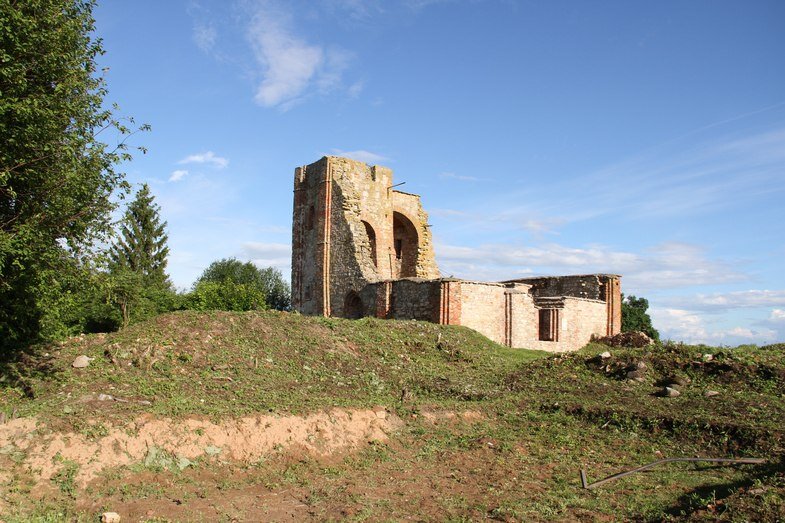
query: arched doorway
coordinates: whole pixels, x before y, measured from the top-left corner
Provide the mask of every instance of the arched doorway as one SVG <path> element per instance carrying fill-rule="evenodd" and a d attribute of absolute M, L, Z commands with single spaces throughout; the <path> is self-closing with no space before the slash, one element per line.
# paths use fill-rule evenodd
<path fill-rule="evenodd" d="M 404 215 L 395 211 L 393 214 L 393 241 L 394 253 L 393 274 L 394 278 L 416 277 L 416 271 L 419 242 L 417 230 L 412 222 Z"/>
<path fill-rule="evenodd" d="M 363 317 L 363 304 L 359 295 L 354 291 L 350 291 L 346 296 L 344 302 L 344 317 L 350 319 L 358 319 Z"/>

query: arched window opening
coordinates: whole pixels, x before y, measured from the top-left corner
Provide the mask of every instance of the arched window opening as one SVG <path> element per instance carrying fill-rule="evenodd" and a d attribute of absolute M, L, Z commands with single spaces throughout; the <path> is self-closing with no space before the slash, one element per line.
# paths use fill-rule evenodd
<path fill-rule="evenodd" d="M 362 221 L 365 228 L 366 233 L 368 240 L 368 245 L 370 257 L 373 263 L 374 267 L 378 267 L 377 260 L 377 243 L 376 234 L 372 226 L 366 221 Z"/>
<path fill-rule="evenodd" d="M 355 291 L 351 291 L 345 296 L 344 307 L 344 317 L 350 319 L 358 319 L 363 317 L 363 304 L 359 295 Z"/>
<path fill-rule="evenodd" d="M 419 243 L 418 234 L 414 225 L 407 217 L 400 213 L 394 211 L 393 216 L 393 245 L 395 256 L 393 272 L 395 278 L 417 277 L 416 271 Z"/>

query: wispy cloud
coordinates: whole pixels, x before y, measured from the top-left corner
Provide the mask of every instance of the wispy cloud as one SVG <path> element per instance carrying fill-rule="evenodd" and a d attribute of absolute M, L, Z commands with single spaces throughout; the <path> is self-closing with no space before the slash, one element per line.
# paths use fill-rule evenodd
<path fill-rule="evenodd" d="M 506 191 L 472 209 L 465 209 L 467 220 L 464 226 L 471 230 L 501 230 L 510 229 L 533 218 L 561 225 L 610 216 L 622 216 L 624 220 L 654 220 L 677 217 L 691 219 L 698 215 L 755 205 L 763 198 L 785 194 L 785 127 L 778 126 L 748 131 L 746 135 L 728 134 L 698 142 L 678 139 L 594 171 L 562 176 L 545 177 L 547 182 L 527 184 L 525 191 Z"/>
<path fill-rule="evenodd" d="M 291 262 L 291 245 L 287 243 L 273 243 L 251 242 L 245 242 L 242 246 L 244 256 L 252 260 L 256 265 L 263 266 L 271 266 L 286 270 L 288 272 Z"/>
<path fill-rule="evenodd" d="M 442 179 L 451 179 L 461 181 L 465 181 L 474 182 L 482 180 L 477 177 L 470 176 L 464 175 L 459 175 L 452 172 L 444 172 L 437 175 Z"/>
<path fill-rule="evenodd" d="M 365 87 L 365 82 L 361 80 L 352 84 L 347 91 L 348 96 L 353 99 L 358 98 L 361 93 Z"/>
<path fill-rule="evenodd" d="M 443 272 L 470 279 L 481 279 L 492 275 L 495 280 L 511 279 L 522 273 L 550 274 L 607 272 L 623 274 L 625 288 L 638 292 L 656 289 L 675 288 L 742 281 L 746 279 L 745 275 L 733 269 L 731 265 L 722 261 L 708 259 L 701 247 L 683 243 L 671 242 L 658 245 L 639 253 L 612 250 L 602 246 L 579 248 L 555 244 L 547 244 L 535 247 L 489 244 L 476 247 L 437 245 L 436 250 L 438 259 Z"/>
<path fill-rule="evenodd" d="M 212 25 L 206 24 L 198 24 L 194 27 L 192 35 L 195 43 L 203 52 L 210 52 L 215 45 L 217 37 L 216 29 Z"/>
<path fill-rule="evenodd" d="M 214 49 L 217 39 L 217 31 L 213 23 L 211 15 L 207 8 L 196 0 L 192 0 L 187 7 L 187 11 L 193 21 L 192 34 L 192 39 L 199 49 L 206 53 L 210 52 Z"/>
<path fill-rule="evenodd" d="M 655 148 L 618 164 L 613 165 L 569 182 L 579 184 L 580 198 L 591 198 L 597 213 L 617 213 L 636 218 L 698 214 L 727 208 L 754 201 L 762 195 L 785 192 L 785 129 L 778 128 L 755 132 L 743 137 L 726 136 L 697 145 L 678 143 Z"/>
<path fill-rule="evenodd" d="M 337 156 L 349 158 L 371 164 L 378 164 L 392 161 L 391 159 L 379 154 L 365 150 L 361 150 L 347 151 L 339 149 L 332 149 L 332 153 Z"/>
<path fill-rule="evenodd" d="M 248 34 L 256 60 L 262 68 L 262 80 L 256 91 L 255 101 L 265 107 L 277 107 L 283 110 L 287 110 L 299 102 L 312 91 L 327 92 L 342 86 L 342 77 L 353 55 L 345 50 L 310 42 L 299 36 L 291 29 L 293 25 L 292 14 L 285 3 L 269 1 L 258 3 L 251 19 Z"/>
<path fill-rule="evenodd" d="M 433 5 L 449 3 L 456 0 L 404 0 L 404 5 L 410 9 L 414 11 L 418 11 L 429 7 Z"/>
<path fill-rule="evenodd" d="M 227 167 L 229 163 L 228 159 L 218 156 L 213 151 L 205 151 L 207 152 L 190 155 L 180 160 L 177 164 L 207 164 L 220 169 Z"/>
<path fill-rule="evenodd" d="M 383 5 L 383 0 L 323 0 L 325 6 L 340 16 L 346 16 L 355 21 L 366 21 L 374 16 L 384 12 Z"/>
<path fill-rule="evenodd" d="M 770 316 L 769 321 L 781 323 L 785 323 L 785 310 L 779 309 L 773 309 Z"/>
<path fill-rule="evenodd" d="M 187 174 L 188 176 L 188 171 L 186 170 L 176 170 L 171 173 L 169 180 L 171 182 L 176 182 L 182 180 Z"/>
<path fill-rule="evenodd" d="M 737 345 L 743 343 L 770 343 L 778 340 L 778 334 L 776 330 L 764 327 L 760 328 L 754 328 L 737 326 L 729 328 L 717 328 L 708 324 L 705 318 L 699 314 L 689 310 L 668 308 L 653 308 L 649 310 L 654 326 L 660 331 L 661 337 L 692 343 L 700 343 L 712 345 Z"/>
<path fill-rule="evenodd" d="M 785 306 L 785 290 L 745 290 L 724 293 L 702 294 L 691 296 L 679 297 L 668 300 L 669 304 L 681 308 L 699 311 L 716 312 L 737 309 L 741 309 Z"/>

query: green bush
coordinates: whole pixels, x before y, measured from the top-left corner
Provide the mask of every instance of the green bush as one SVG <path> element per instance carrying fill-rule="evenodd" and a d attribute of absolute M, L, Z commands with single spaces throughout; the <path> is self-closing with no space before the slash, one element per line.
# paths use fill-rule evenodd
<path fill-rule="evenodd" d="M 646 334 L 655 341 L 659 341 L 659 332 L 653 327 L 651 319 L 647 311 L 649 304 L 647 299 L 643 298 L 638 298 L 633 295 L 628 296 L 625 298 L 622 294 L 622 332 L 640 331 Z"/>
<path fill-rule="evenodd" d="M 222 282 L 202 281 L 196 284 L 192 292 L 186 295 L 184 299 L 184 308 L 202 311 L 211 310 L 246 311 L 267 309 L 266 297 L 263 291 L 252 285 L 237 283 L 229 280 Z"/>

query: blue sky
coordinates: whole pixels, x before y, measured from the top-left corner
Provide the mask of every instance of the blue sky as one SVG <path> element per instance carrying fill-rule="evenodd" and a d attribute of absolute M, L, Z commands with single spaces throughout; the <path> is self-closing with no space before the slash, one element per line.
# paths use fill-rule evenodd
<path fill-rule="evenodd" d="M 149 183 L 168 223 L 171 277 L 178 287 L 187 289 L 211 261 L 232 256 L 289 273 L 293 169 L 329 153 L 391 167 L 407 192 L 421 193 L 431 224 L 442 275 L 489 281 L 541 274 L 621 273 L 623 292 L 649 298 L 654 324 L 666 338 L 727 345 L 785 340 L 785 1 L 679 1 L 351 0 L 183 0 L 118 2 L 103 0 L 96 11 L 97 32 L 104 40 L 109 100 L 119 102 L 123 113 L 153 127 L 132 140 L 150 150 L 125 166 L 130 183 Z"/>

